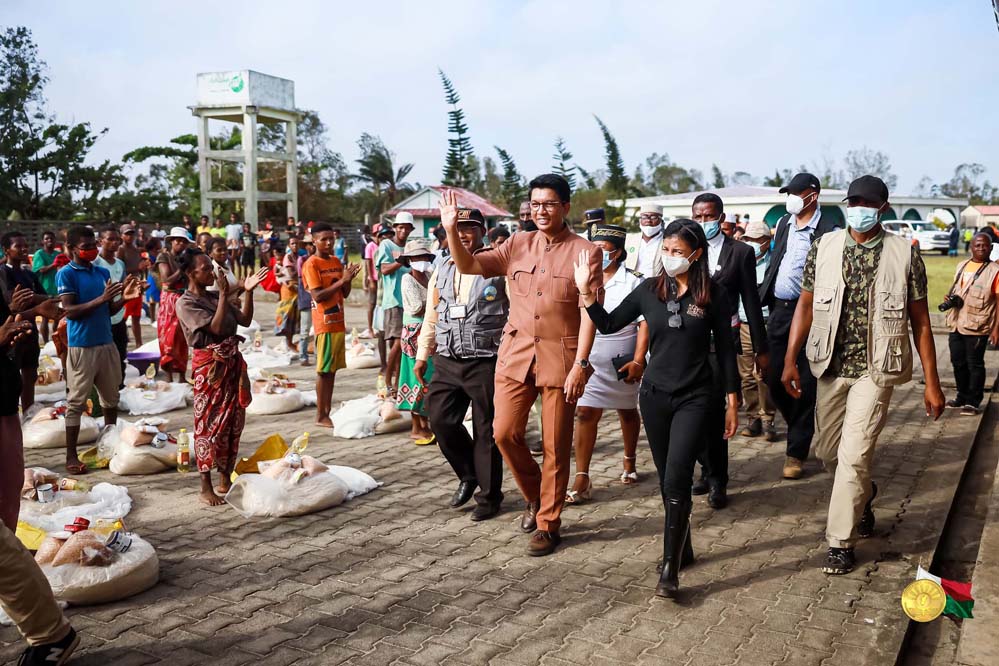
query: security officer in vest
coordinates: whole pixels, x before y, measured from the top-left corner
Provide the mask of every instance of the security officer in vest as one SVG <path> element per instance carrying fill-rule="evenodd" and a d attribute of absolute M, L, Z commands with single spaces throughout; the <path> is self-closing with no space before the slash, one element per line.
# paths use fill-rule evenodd
<path fill-rule="evenodd" d="M 841 220 L 829 215 L 823 217 L 818 201 L 821 190 L 820 180 L 811 173 L 803 172 L 796 175 L 778 191 L 787 195 L 786 208 L 788 212 L 777 222 L 770 262 L 760 286 L 760 300 L 769 310 L 767 329 L 768 344 L 771 351 L 767 382 L 771 397 L 788 426 L 785 461 L 781 475 L 787 479 L 799 479 L 803 473 L 803 463 L 807 459 L 813 438 L 816 382 L 802 353 L 797 360 L 801 384 L 801 397 L 795 401 L 786 392 L 781 381 L 790 327 L 800 293 L 805 260 L 812 245 L 825 234 L 843 226 Z"/>
<path fill-rule="evenodd" d="M 979 414 L 983 398 L 986 375 L 984 356 L 988 343 L 999 345 L 999 317 L 997 313 L 997 294 L 999 290 L 999 265 L 989 260 L 993 242 L 990 234 L 978 233 L 973 238 L 971 245 L 972 257 L 959 265 L 951 288 L 939 309 L 946 312 L 950 332 L 948 341 L 951 361 L 957 386 L 957 397 L 947 402 L 949 407 L 960 408 L 962 415 L 974 416 Z"/>
<path fill-rule="evenodd" d="M 889 207 L 887 185 L 878 177 L 867 175 L 852 181 L 847 192 L 847 229 L 830 232 L 812 245 L 806 260 L 799 299 L 791 326 L 782 379 L 786 392 L 797 400 L 802 391 L 797 359 L 802 348 L 817 382 L 816 421 L 816 454 L 834 475 L 826 529 L 828 552 L 823 572 L 836 575 L 850 572 L 855 566 L 854 547 L 858 538 L 873 536 L 875 519 L 871 504 L 878 491 L 870 476 L 874 447 L 887 419 L 887 411 L 894 387 L 911 381 L 913 362 L 908 330 L 910 324 L 925 379 L 924 403 L 927 415 L 938 419 L 944 408 L 928 308 L 926 270 L 918 250 L 903 237 L 883 231 L 879 218 Z"/>
<path fill-rule="evenodd" d="M 504 277 L 488 278 L 460 273 L 449 257 L 434 272 L 429 281 L 428 300 L 414 368 L 417 376 L 424 377 L 428 358 L 434 345 L 434 373 L 425 402 L 431 426 L 442 452 L 460 481 L 451 501 L 451 507 L 461 507 L 475 494 L 476 506 L 470 515 L 473 521 L 487 520 L 499 512 L 502 499 L 502 456 L 493 439 L 494 397 L 494 379 L 498 347 L 510 312 Z M 472 254 L 482 249 L 486 222 L 479 209 L 460 208 L 458 212 L 457 232 L 461 244 Z M 462 422 L 470 403 L 472 407 L 473 436 L 469 435 Z"/>

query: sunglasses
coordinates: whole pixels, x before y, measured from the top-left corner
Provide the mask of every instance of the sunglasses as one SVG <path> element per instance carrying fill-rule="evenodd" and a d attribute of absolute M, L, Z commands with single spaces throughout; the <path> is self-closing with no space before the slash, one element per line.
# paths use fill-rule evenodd
<path fill-rule="evenodd" d="M 673 300 L 666 303 L 667 310 L 670 314 L 668 321 L 668 327 L 677 329 L 682 328 L 682 318 L 679 313 L 680 309 L 680 302 Z"/>

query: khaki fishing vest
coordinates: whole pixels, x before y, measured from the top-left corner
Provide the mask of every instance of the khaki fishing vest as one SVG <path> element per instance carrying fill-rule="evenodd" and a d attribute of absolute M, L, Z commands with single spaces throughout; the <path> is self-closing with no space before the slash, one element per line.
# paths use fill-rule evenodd
<path fill-rule="evenodd" d="M 977 336 L 989 335 L 996 315 L 996 301 L 992 289 L 999 271 L 999 266 L 994 262 L 988 262 L 983 270 L 969 287 L 963 290 L 955 286 L 953 292 L 964 300 L 964 307 L 951 309 L 947 314 L 947 323 L 951 330 L 964 335 Z M 967 260 L 958 266 L 955 278 L 961 275 L 968 263 Z"/>
<path fill-rule="evenodd" d="M 885 387 L 903 384 L 912 379 L 912 352 L 909 336 L 909 323 L 907 305 L 907 288 L 911 251 L 908 240 L 890 233 L 885 233 L 882 242 L 881 256 L 868 298 L 869 308 L 867 354 L 869 375 L 876 385 Z M 847 238 L 848 230 L 837 230 L 823 235 L 817 251 L 813 297 L 813 321 L 806 346 L 806 356 L 814 376 L 821 377 L 828 368 L 831 362 L 844 299 L 845 285 L 843 277 L 843 253 Z"/>

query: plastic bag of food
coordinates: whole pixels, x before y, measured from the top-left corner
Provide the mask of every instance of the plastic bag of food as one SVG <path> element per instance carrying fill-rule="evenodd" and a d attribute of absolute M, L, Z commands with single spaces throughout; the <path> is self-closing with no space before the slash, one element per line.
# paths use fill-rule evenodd
<path fill-rule="evenodd" d="M 380 361 L 376 350 L 371 346 L 364 343 L 359 340 L 355 340 L 346 350 L 346 364 L 348 369 L 362 369 L 379 367 Z"/>
<path fill-rule="evenodd" d="M 273 415 L 294 412 L 304 407 L 305 403 L 301 392 L 295 388 L 285 388 L 279 393 L 253 393 L 251 402 L 246 409 L 247 415 Z"/>
<path fill-rule="evenodd" d="M 369 395 L 364 397 L 344 402 L 341 406 L 331 417 L 334 423 L 334 433 L 339 437 L 352 439 L 405 430 L 411 428 L 411 415 L 407 412 L 401 412 L 395 408 L 391 401 L 381 399 L 374 395 Z"/>
<path fill-rule="evenodd" d="M 56 448 L 65 447 L 66 443 L 65 432 L 65 422 L 63 418 L 40 417 L 36 415 L 40 420 L 26 424 L 22 429 L 23 437 L 23 444 L 25 448 Z M 99 421 L 83 414 L 81 420 L 78 444 L 83 444 L 93 442 L 98 438 L 100 431 Z M 46 413 L 47 408 L 38 414 Z"/>
<path fill-rule="evenodd" d="M 121 441 L 131 446 L 141 446 L 151 444 L 158 434 L 167 432 L 168 421 L 164 418 L 155 416 L 140 419 L 130 425 L 125 420 L 119 420 L 119 436 Z"/>
<path fill-rule="evenodd" d="M 289 449 L 284 439 L 279 434 L 272 434 L 265 439 L 263 443 L 259 446 L 251 456 L 242 458 L 235 466 L 232 478 L 234 481 L 239 475 L 256 473 L 259 469 L 259 464 L 264 461 L 280 459 L 286 455 Z"/>
<path fill-rule="evenodd" d="M 275 479 L 259 474 L 244 474 L 238 477 L 225 497 L 226 502 L 244 517 L 269 517 L 298 516 L 323 510 L 340 504 L 345 500 L 349 492 L 348 486 L 337 476 L 328 472 L 314 476 L 302 478 L 296 482 L 287 477 Z"/>
<path fill-rule="evenodd" d="M 191 386 L 186 383 L 174 383 L 158 382 L 155 388 L 139 388 L 131 387 L 120 390 L 119 409 L 133 415 L 154 415 L 185 408 L 192 394 Z"/>
<path fill-rule="evenodd" d="M 113 560 L 105 566 L 83 566 L 79 564 L 66 564 L 62 566 L 43 565 L 41 569 L 46 576 L 57 599 L 78 605 L 100 604 L 128 598 L 153 587 L 159 579 L 159 564 L 154 547 L 136 534 L 130 534 L 131 545 L 126 552 L 116 553 Z"/>
<path fill-rule="evenodd" d="M 49 533 L 62 531 L 65 525 L 71 524 L 78 516 L 93 522 L 103 519 L 111 521 L 123 519 L 130 511 L 132 502 L 126 487 L 99 482 L 90 491 L 60 490 L 54 493 L 53 501 L 44 503 L 28 500 L 21 500 L 19 519 L 30 525 Z"/>
<path fill-rule="evenodd" d="M 112 455 L 109 465 L 110 471 L 118 475 L 137 475 L 154 474 L 176 469 L 177 449 L 176 443 L 167 441 L 158 446 L 152 444 L 153 435 L 141 429 L 154 429 L 158 431 L 166 426 L 166 420 L 159 417 L 149 417 L 130 424 L 124 421 L 119 422 Z M 149 436 L 149 443 L 135 445 L 130 435 L 133 430 L 142 439 Z"/>
<path fill-rule="evenodd" d="M 258 348 L 252 348 L 248 351 L 243 351 L 243 357 L 248 369 L 260 368 L 288 367 L 298 355 L 290 351 L 284 352 L 271 348 L 265 344 Z"/>
<path fill-rule="evenodd" d="M 115 552 L 106 546 L 103 539 L 91 530 L 84 530 L 69 536 L 57 549 L 50 547 L 47 552 L 51 552 L 52 556 L 50 562 L 51 566 L 56 567 L 72 564 L 83 566 L 108 566 L 115 558 Z"/>

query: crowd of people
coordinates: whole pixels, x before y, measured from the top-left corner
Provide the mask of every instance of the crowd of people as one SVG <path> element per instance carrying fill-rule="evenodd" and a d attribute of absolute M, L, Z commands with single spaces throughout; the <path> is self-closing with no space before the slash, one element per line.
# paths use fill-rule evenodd
<path fill-rule="evenodd" d="M 418 445 L 437 444 L 458 480 L 449 504 L 459 508 L 474 498 L 473 521 L 488 520 L 501 512 L 504 463 L 527 503 L 519 522 L 531 556 L 547 556 L 559 546 L 563 507 L 595 500 L 590 465 L 603 412 L 616 410 L 622 442 L 620 484 L 635 485 L 638 436 L 644 426 L 664 507 L 663 555 L 656 595 L 675 597 L 681 568 L 693 561 L 689 521 L 694 494 L 719 511 L 728 504 L 728 443 L 745 419 L 742 436 L 776 440 L 776 413 L 787 426 L 782 478 L 801 479 L 810 451 L 834 474 L 826 528 L 826 574 L 845 574 L 855 567 L 855 542 L 874 534 L 872 459 L 895 387 L 911 380 L 916 355 L 923 369 L 926 414 L 937 419 L 946 406 L 977 415 L 983 402 L 986 346 L 999 344 L 999 265 L 990 258 L 996 239 L 989 229 L 974 235 L 943 304 L 958 394 L 946 403 L 937 372 L 924 265 L 917 246 L 883 229 L 879 220 L 890 204 L 887 185 L 871 175 L 849 185 L 844 225 L 817 205 L 821 184 L 813 174 L 798 173 L 783 188 L 788 212 L 775 225 L 727 219 L 722 198 L 708 191 L 695 197 L 689 218 L 665 220 L 661 206 L 642 205 L 637 232 L 606 222 L 602 208 L 584 212 L 585 236 L 569 225 L 571 188 L 563 177 L 547 173 L 532 180 L 515 230 L 488 227 L 480 210 L 459 207 L 455 193 L 443 192 L 434 238 L 413 238 L 414 219 L 406 212 L 364 234 L 359 263 L 351 263 L 342 232 L 324 223 L 300 224 L 290 217 L 284 234 L 268 221 L 258 232 L 232 214 L 227 225 L 207 217 L 147 233 L 136 223 L 46 231 L 33 254 L 20 231 L 3 235 L 0 271 L 0 434 L 3 440 L 1 600 L 39 654 L 78 640 L 59 610 L 25 611 L 25 589 L 49 604 L 34 567 L 14 538 L 23 464 L 20 417 L 33 405 L 40 341 L 54 340 L 66 381 L 66 469 L 77 476 L 87 471 L 77 452 L 81 418 L 95 396 L 108 426 L 115 424 L 128 349 L 142 345 L 141 319 L 155 320 L 162 373 L 193 385 L 195 453 L 203 503 L 219 506 L 228 490 L 251 395 L 237 328 L 252 323 L 257 286 L 279 295 L 274 331 L 307 367 L 315 354 L 318 426 L 333 428 L 331 409 L 336 373 L 346 367 L 346 302 L 353 280 L 361 274 L 368 327 L 357 336 L 378 341 L 380 392 L 412 416 L 411 439 Z M 540 442 L 527 436 L 532 410 L 540 415 Z"/>

